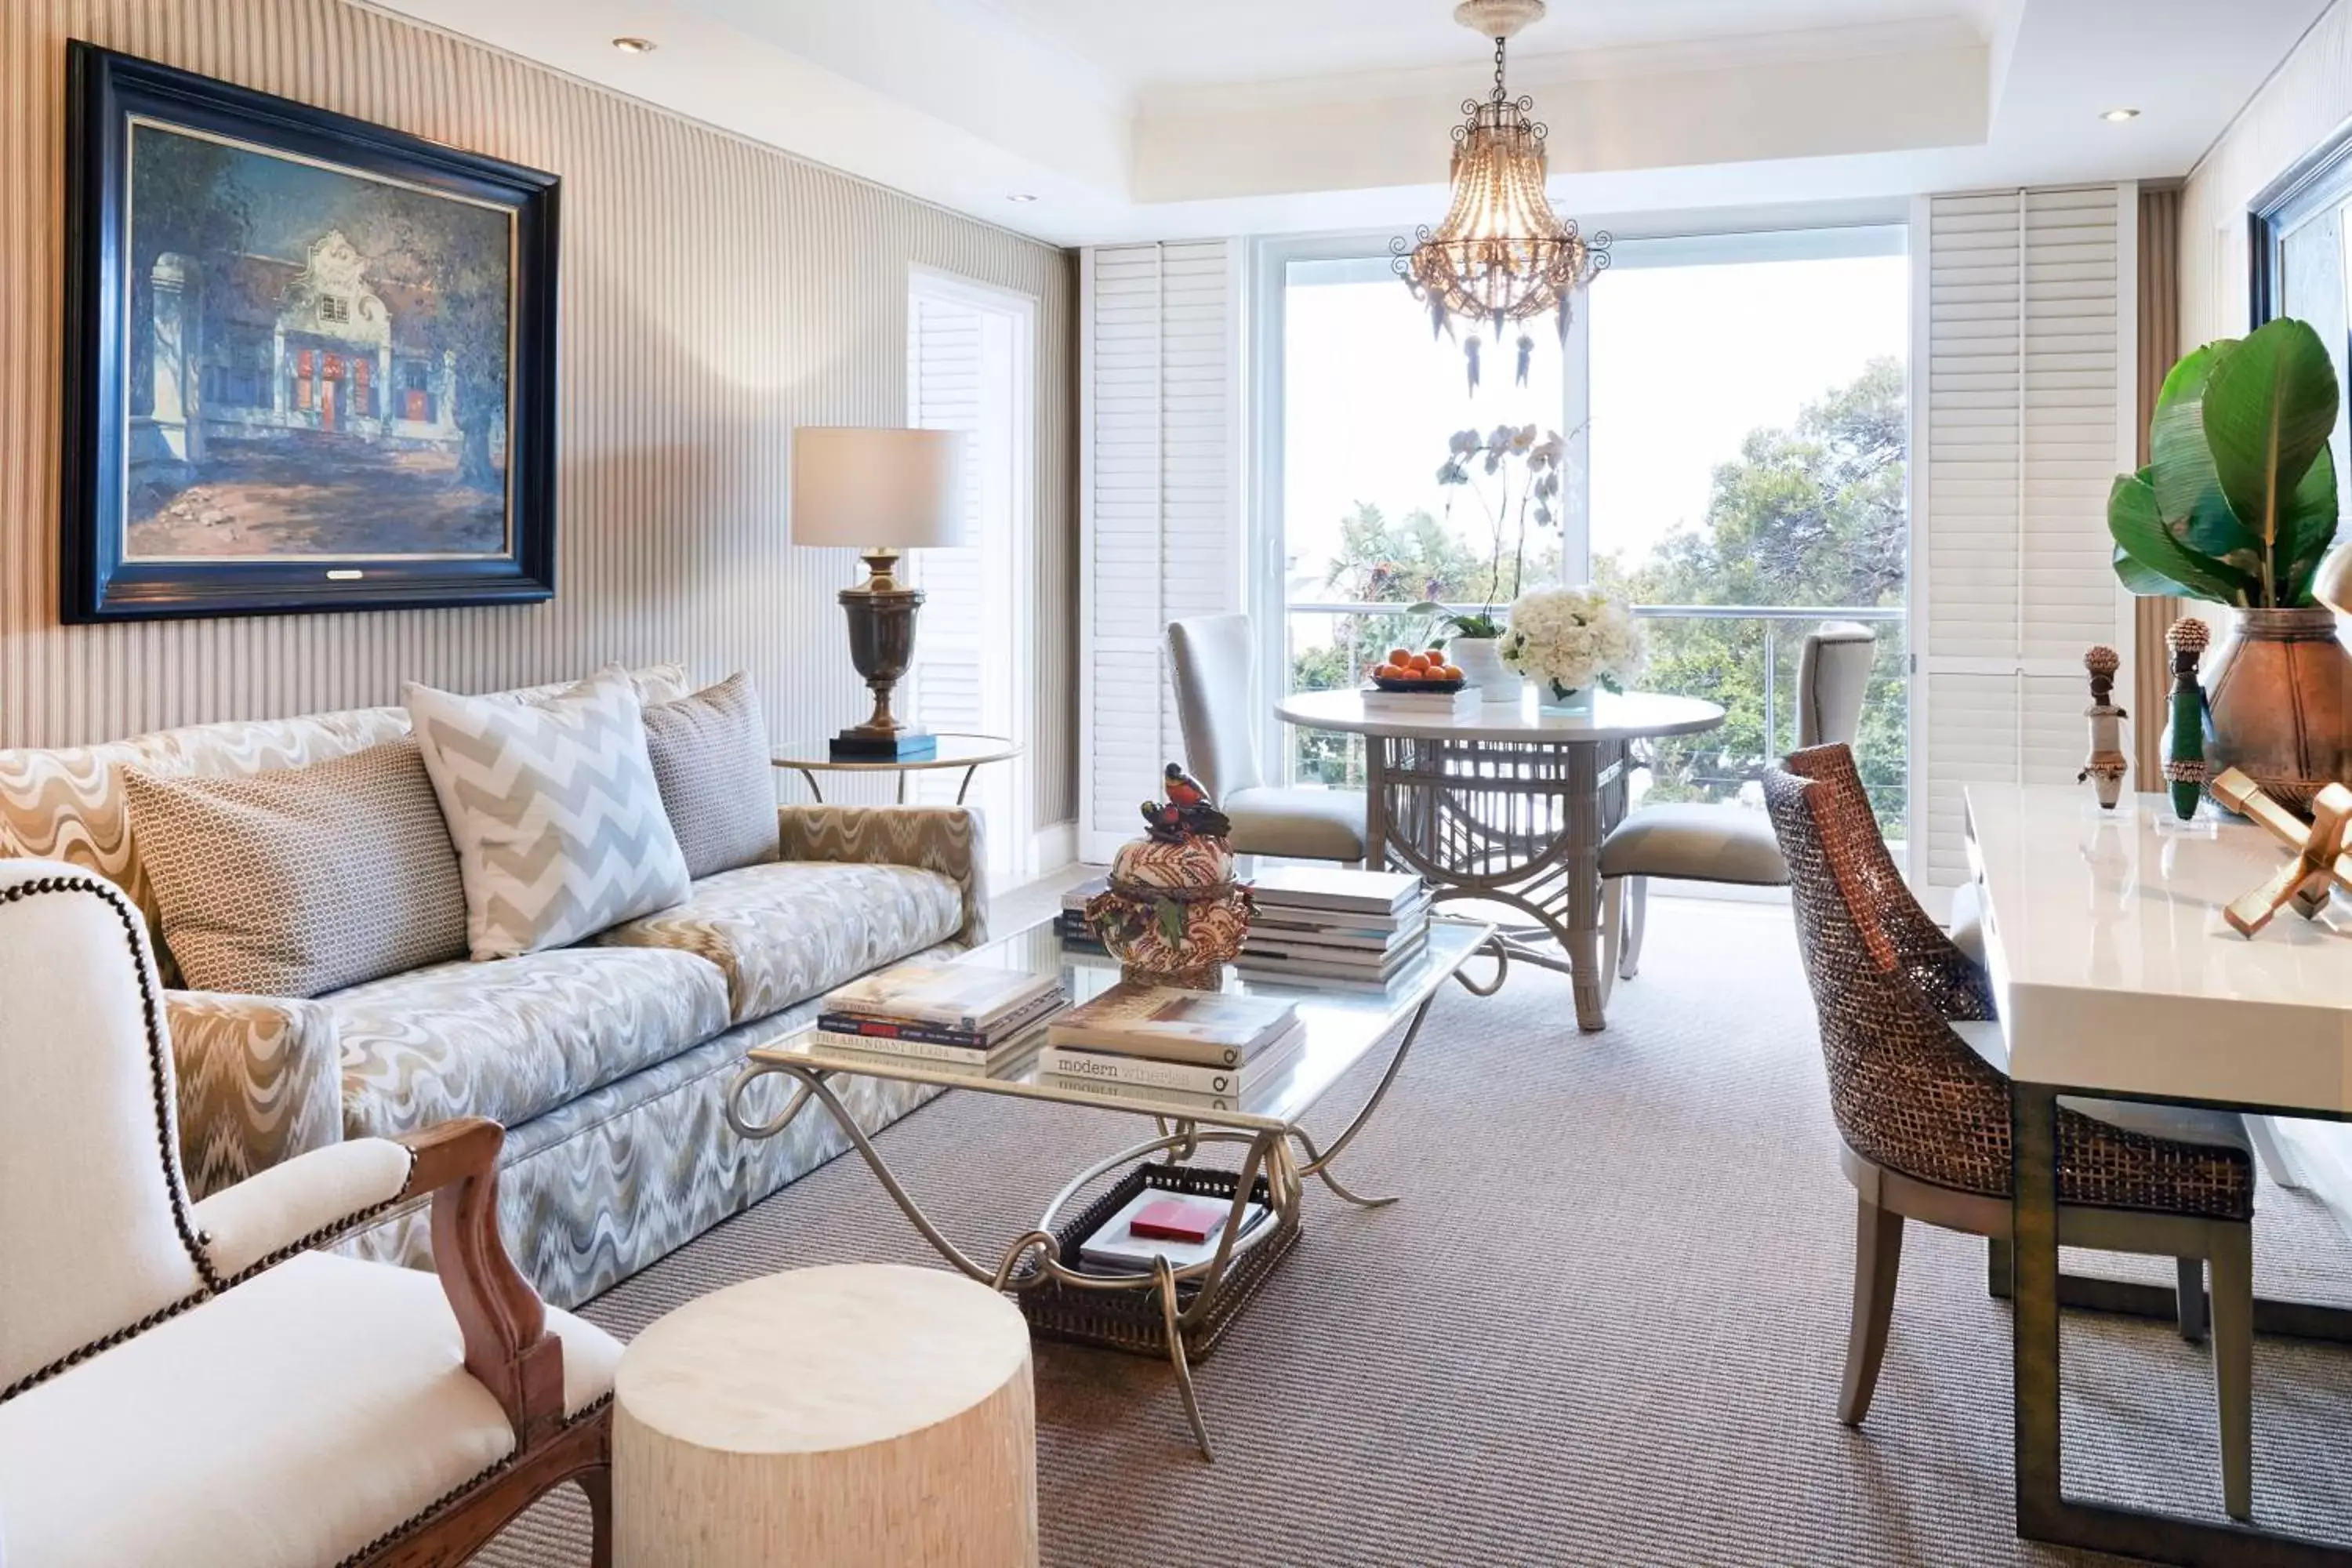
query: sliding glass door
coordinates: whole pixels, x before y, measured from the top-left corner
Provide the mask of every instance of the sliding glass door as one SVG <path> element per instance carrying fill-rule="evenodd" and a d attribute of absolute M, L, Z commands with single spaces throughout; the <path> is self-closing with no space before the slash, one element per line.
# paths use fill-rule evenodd
<path fill-rule="evenodd" d="M 1829 619 L 1866 622 L 1881 646 L 1859 751 L 1886 831 L 1900 839 L 1907 811 L 1906 488 L 1909 273 L 1903 226 L 1876 226 L 1619 241 L 1612 265 L 1581 299 L 1565 342 L 1547 323 L 1479 345 L 1475 383 L 1464 344 L 1433 330 L 1370 242 L 1268 243 L 1261 262 L 1261 603 L 1278 613 L 1282 675 L 1293 690 L 1353 685 L 1385 647 L 1423 639 L 1428 627 L 1403 607 L 1429 598 L 1472 608 L 1507 604 L 1522 583 L 1592 581 L 1632 599 L 1647 621 L 1652 657 L 1644 688 L 1708 697 L 1730 710 L 1722 730 L 1654 754 L 1635 788 L 1651 799 L 1759 800 L 1761 770 L 1795 742 L 1797 661 L 1807 630 Z M 1532 428 L 1537 442 L 1559 437 L 1561 493 L 1528 506 L 1514 481 L 1506 517 L 1495 515 L 1513 465 L 1446 472 L 1455 434 Z M 1331 736 L 1281 734 L 1282 757 L 1296 783 L 1360 783 L 1360 754 Z"/>

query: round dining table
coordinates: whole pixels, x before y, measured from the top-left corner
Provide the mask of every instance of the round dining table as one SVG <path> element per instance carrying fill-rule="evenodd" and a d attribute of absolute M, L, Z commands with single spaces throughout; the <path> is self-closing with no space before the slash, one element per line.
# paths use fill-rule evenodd
<path fill-rule="evenodd" d="M 1625 813 L 1633 748 L 1643 742 L 1708 731 L 1724 723 L 1725 709 L 1704 700 L 1655 693 L 1596 691 L 1588 713 L 1547 712 L 1528 690 L 1517 701 L 1426 713 L 1370 708 L 1358 689 L 1296 693 L 1276 703 L 1276 715 L 1293 727 L 1364 736 L 1367 782 L 1367 866 L 1416 872 L 1431 884 L 1434 901 L 1473 900 L 1506 906 L 1521 916 L 1494 938 L 1497 985 L 1513 959 L 1570 974 L 1580 1028 L 1603 1029 L 1612 968 L 1602 962 L 1603 894 L 1599 870 L 1601 842 Z"/>

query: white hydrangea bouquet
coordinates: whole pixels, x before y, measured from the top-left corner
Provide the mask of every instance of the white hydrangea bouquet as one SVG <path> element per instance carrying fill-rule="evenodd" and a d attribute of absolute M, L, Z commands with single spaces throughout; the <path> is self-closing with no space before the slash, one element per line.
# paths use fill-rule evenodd
<path fill-rule="evenodd" d="M 1497 650 L 1505 664 L 1536 683 L 1540 699 L 1548 703 L 1589 702 L 1591 690 L 1597 684 L 1617 691 L 1639 675 L 1645 655 L 1643 634 L 1630 608 L 1589 587 L 1543 587 L 1522 594 L 1510 607 L 1509 624 Z"/>

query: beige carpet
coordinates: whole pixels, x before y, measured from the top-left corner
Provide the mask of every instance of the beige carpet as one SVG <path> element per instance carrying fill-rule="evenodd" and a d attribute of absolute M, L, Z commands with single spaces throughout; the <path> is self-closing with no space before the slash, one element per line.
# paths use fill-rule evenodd
<path fill-rule="evenodd" d="M 1913 1226 L 1878 1405 L 1860 1433 L 1832 1414 L 1845 1332 L 1853 1199 L 1838 1171 L 1811 1017 L 1785 910 L 1672 900 L 1656 905 L 1643 977 L 1618 989 L 1607 1034 L 1578 1036 L 1562 978 L 1524 970 L 1493 1000 L 1447 993 L 1390 1101 L 1341 1169 L 1359 1191 L 1407 1193 L 1407 1202 L 1374 1215 L 1346 1209 L 1310 1184 L 1306 1238 L 1200 1377 L 1220 1459 L 1195 1458 L 1167 1372 L 1148 1361 L 1045 1344 L 1037 1356 L 1044 1556 L 1049 1564 L 1979 1564 L 2073 1561 L 2016 1542 L 2011 1526 L 2008 1315 L 1985 1291 L 1982 1244 Z M 2069 1313 L 2065 1333 L 2070 1490 L 2220 1513 L 2209 1362 L 2164 1328 Z M 1141 1122 L 957 1095 L 884 1134 L 885 1152 L 969 1248 L 995 1247 L 1078 1163 L 1126 1142 Z M 625 1336 L 697 1293 L 772 1269 L 836 1260 L 932 1260 L 854 1155 L 828 1166 L 592 1304 L 587 1314 Z M 2257 1349 L 2257 1512 L 2269 1522 L 2352 1538 L 2352 1351 L 2266 1340 Z M 2311 1204 L 2266 1186 L 2256 1249 L 2263 1290 L 2352 1302 L 2352 1249 Z M 502 1568 L 584 1563 L 583 1513 L 567 1494 L 521 1520 L 483 1560 Z"/>

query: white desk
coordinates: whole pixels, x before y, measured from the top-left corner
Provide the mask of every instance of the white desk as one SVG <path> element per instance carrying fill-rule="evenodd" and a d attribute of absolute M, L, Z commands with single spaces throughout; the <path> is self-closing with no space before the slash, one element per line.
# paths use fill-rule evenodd
<path fill-rule="evenodd" d="M 2340 899 L 2315 923 L 2288 911 L 2249 942 L 2222 922 L 2221 907 L 2278 870 L 2285 852 L 2258 828 L 2236 822 L 2179 827 L 2160 797 L 2141 795 L 2102 814 L 2084 788 L 1969 785 L 1966 796 L 1969 857 L 1984 898 L 1988 962 L 2010 1053 L 2015 1259 L 2013 1331 L 2017 1531 L 2028 1538 L 2194 1566 L 2352 1564 L 2352 1552 L 2264 1531 L 2066 1500 L 2060 1469 L 2059 1302 L 2170 1316 L 2172 1293 L 2137 1286 L 2089 1289 L 2060 1278 L 2056 1240 L 2055 1101 L 2061 1092 L 2203 1103 L 2246 1111 L 2333 1116 L 2352 1115 L 2352 908 Z M 2256 1331 L 2352 1339 L 2352 1313 L 2257 1300 Z"/>
<path fill-rule="evenodd" d="M 1989 961 L 2015 1078 L 2161 1098 L 2210 1100 L 2333 1113 L 2352 1112 L 2352 906 L 2341 900 L 2316 923 L 2285 912 L 2250 942 L 2222 922 L 2221 907 L 2273 875 L 2287 859 L 2277 841 L 2248 823 L 2199 823 L 2183 832 L 2159 796 L 2129 796 L 2112 813 L 2100 812 L 2085 787 L 1975 785 L 1967 790 L 1969 859 L 1983 889 Z"/>

